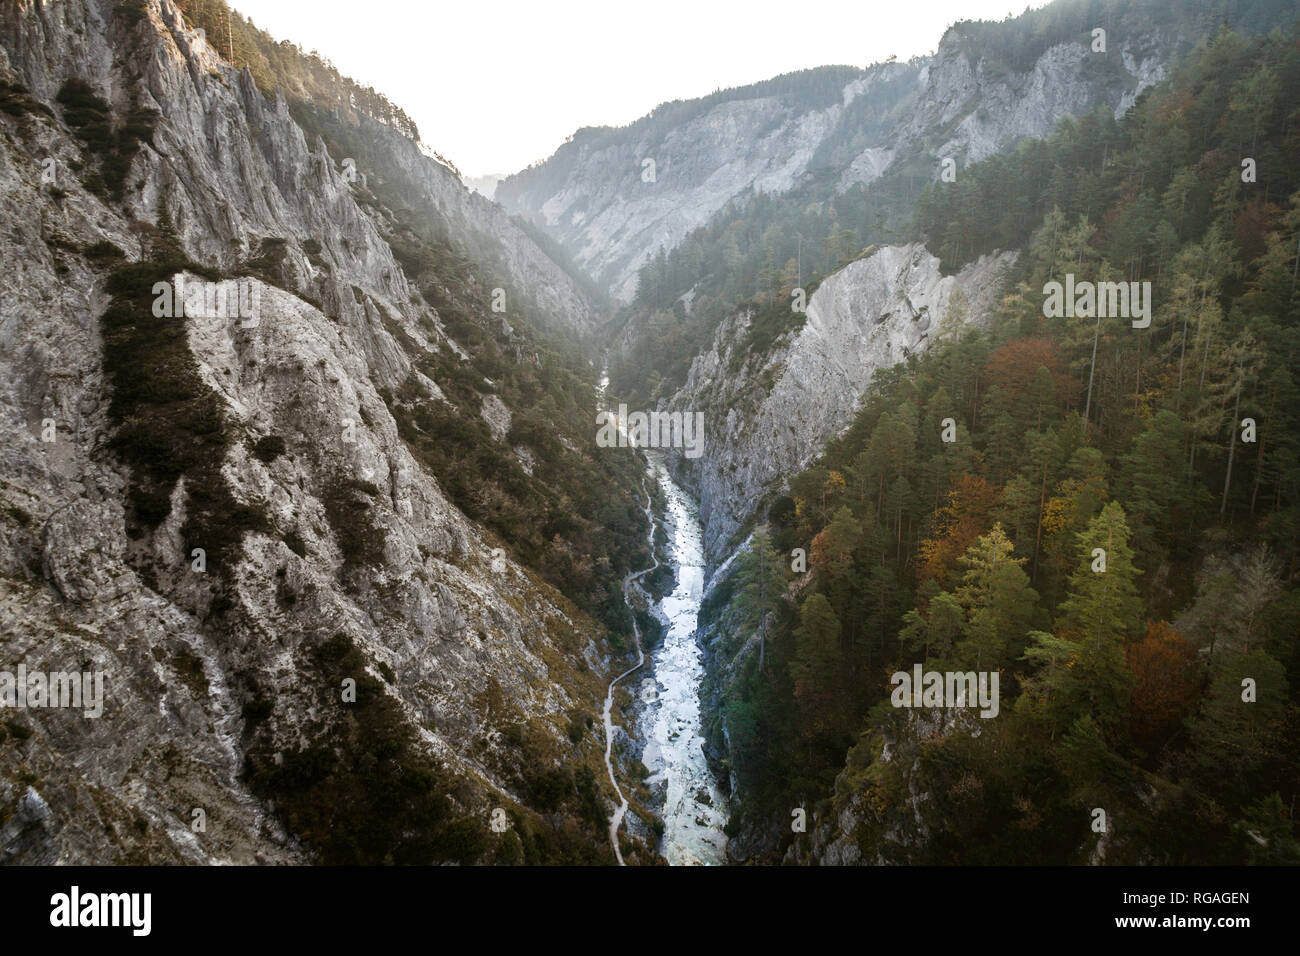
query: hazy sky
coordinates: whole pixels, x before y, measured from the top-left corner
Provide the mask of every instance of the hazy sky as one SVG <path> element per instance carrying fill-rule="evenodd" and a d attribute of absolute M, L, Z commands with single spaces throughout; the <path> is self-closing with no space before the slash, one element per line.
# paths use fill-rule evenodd
<path fill-rule="evenodd" d="M 341 72 L 385 94 L 415 120 L 426 143 L 453 161 L 466 176 L 513 172 L 548 156 L 580 126 L 625 125 L 665 101 L 691 98 L 803 68 L 832 64 L 866 65 L 896 55 L 901 59 L 933 51 L 946 26 L 959 19 L 1000 19 L 1046 0 L 791 0 L 513 0 L 450 2 L 443 0 L 231 0 L 234 7 L 278 39 L 288 39 L 331 60 Z"/>

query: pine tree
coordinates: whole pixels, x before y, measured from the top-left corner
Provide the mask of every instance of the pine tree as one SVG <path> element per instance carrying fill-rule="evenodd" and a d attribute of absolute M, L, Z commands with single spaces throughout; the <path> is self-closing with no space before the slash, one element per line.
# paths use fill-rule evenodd
<path fill-rule="evenodd" d="M 780 557 L 772 546 L 767 528 L 759 528 L 754 534 L 749 550 L 739 559 L 736 573 L 738 605 L 745 627 L 757 627 L 760 636 L 759 667 L 761 673 L 765 663 L 765 655 L 770 617 L 776 612 L 785 595 L 786 582 Z"/>
<path fill-rule="evenodd" d="M 1077 658 L 1073 667 L 1074 707 L 1089 710 L 1103 729 L 1109 730 L 1119 725 L 1126 713 L 1133 677 L 1125 666 L 1124 645 L 1128 638 L 1138 636 L 1142 610 L 1135 583 L 1140 571 L 1135 567 L 1123 510 L 1117 502 L 1109 502 L 1078 538 L 1080 562 L 1070 580 L 1068 596 L 1061 606 L 1058 625 L 1062 635 L 1077 643 Z"/>
<path fill-rule="evenodd" d="M 1200 713 L 1187 724 L 1192 745 L 1189 756 L 1203 784 L 1215 790 L 1248 790 L 1250 778 L 1281 745 L 1282 716 L 1287 706 L 1287 680 L 1284 666 L 1264 651 L 1256 650 L 1249 653 L 1231 652 L 1221 655 L 1212 667 L 1210 685 Z M 1243 700 L 1246 690 L 1242 683 L 1248 679 L 1252 682 L 1254 701 Z"/>
<path fill-rule="evenodd" d="M 1185 453 L 1187 429 L 1183 421 L 1169 410 L 1161 410 L 1150 420 L 1122 461 L 1125 480 L 1121 493 L 1133 518 L 1134 544 L 1143 555 L 1154 557 L 1173 545 L 1187 527 L 1193 515 L 1193 508 L 1204 494 L 1187 467 Z"/>
<path fill-rule="evenodd" d="M 971 661 L 976 668 L 999 668 L 1019 656 L 1020 649 L 1031 624 L 1037 597 L 1022 566 L 1025 559 L 1015 557 L 1013 544 L 998 523 L 989 533 L 976 539 L 960 561 L 965 571 L 955 597 L 968 614 L 964 640 L 958 649 L 960 659 Z"/>
<path fill-rule="evenodd" d="M 854 588 L 853 557 L 854 548 L 862 541 L 862 526 L 853 516 L 849 508 L 841 505 L 836 511 L 830 523 L 814 537 L 810 545 L 809 561 L 825 578 L 824 589 L 832 599 L 834 607 L 841 616 L 845 615 Z"/>
<path fill-rule="evenodd" d="M 810 732 L 820 731 L 830 723 L 835 690 L 834 681 L 838 656 L 837 649 L 840 631 L 840 622 L 825 595 L 815 592 L 803 602 L 800 611 L 800 625 L 794 630 L 795 648 L 790 664 L 790 672 L 795 682 L 795 694 L 801 705 Z"/>
<path fill-rule="evenodd" d="M 1124 511 L 1118 502 L 1108 502 L 1078 538 L 1079 563 L 1070 580 L 1068 597 L 1061 605 L 1060 624 L 1069 634 L 1082 642 L 1096 644 L 1113 642 L 1117 645 L 1140 633 L 1142 611 L 1135 580 L 1142 572 L 1134 566 L 1128 525 Z"/>
<path fill-rule="evenodd" d="M 924 611 L 912 608 L 904 617 L 904 625 L 899 635 L 901 647 L 905 652 L 917 655 L 918 661 L 925 663 L 933 657 L 941 659 L 947 655 L 955 643 L 962 636 L 966 620 L 965 611 L 955 596 L 944 590 L 931 599 Z"/>

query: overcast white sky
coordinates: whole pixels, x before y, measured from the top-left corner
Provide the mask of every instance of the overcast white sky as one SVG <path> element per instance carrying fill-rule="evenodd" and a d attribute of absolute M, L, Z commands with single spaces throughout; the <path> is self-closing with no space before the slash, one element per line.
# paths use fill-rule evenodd
<path fill-rule="evenodd" d="M 667 100 L 691 98 L 803 68 L 832 64 L 866 65 L 896 55 L 901 59 L 932 52 L 947 25 L 959 19 L 997 19 L 1045 4 L 1045 0 L 746 0 L 467 0 L 229 0 L 235 8 L 278 39 L 288 39 L 331 60 L 345 74 L 384 93 L 415 120 L 426 143 L 450 159 L 468 176 L 513 172 L 549 155 L 580 126 L 625 125 Z"/>

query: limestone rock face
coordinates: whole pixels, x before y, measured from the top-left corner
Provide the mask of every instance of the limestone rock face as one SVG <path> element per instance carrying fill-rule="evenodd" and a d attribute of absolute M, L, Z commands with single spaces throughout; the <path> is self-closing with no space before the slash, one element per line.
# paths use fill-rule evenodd
<path fill-rule="evenodd" d="M 535 221 L 555 237 L 592 276 L 609 287 L 616 298 L 627 302 L 635 292 L 637 269 L 660 248 L 670 249 L 734 198 L 754 190 L 778 193 L 791 189 L 810 168 L 820 147 L 852 116 L 890 113 L 919 68 L 902 64 L 884 64 L 858 74 L 843 85 L 838 96 L 814 108 L 760 86 L 688 103 L 684 121 L 665 126 L 645 120 L 619 130 L 580 130 L 547 161 L 499 182 L 495 196 L 507 208 Z"/>
<path fill-rule="evenodd" d="M 364 118 L 366 137 L 401 170 L 405 179 L 417 186 L 422 201 L 444 222 L 451 233 L 470 243 L 481 258 L 501 269 L 512 281 L 516 291 L 526 292 L 536 306 L 560 328 L 582 334 L 592 333 L 603 323 L 603 315 L 568 274 L 529 237 L 505 209 L 486 196 L 467 187 L 458 176 L 395 129 Z"/>
<path fill-rule="evenodd" d="M 826 809 L 811 813 L 807 832 L 794 840 L 787 849 L 783 862 L 795 865 L 847 866 L 854 865 L 919 865 L 936 863 L 930 845 L 932 834 L 943 830 L 945 822 L 934 796 L 939 785 L 925 769 L 921 757 L 922 743 L 950 737 L 977 737 L 981 734 L 980 719 L 967 709 L 935 708 L 924 711 L 909 710 L 886 729 L 864 737 L 850 752 L 848 764 L 836 780 L 834 797 Z M 906 786 L 906 801 L 897 813 L 882 813 L 881 807 L 872 805 L 869 768 L 876 770 L 894 763 Z"/>
<path fill-rule="evenodd" d="M 314 687 L 305 664 L 323 639 L 346 633 L 425 750 L 467 786 L 460 810 L 475 814 L 516 795 L 498 757 L 506 724 L 523 723 L 560 743 L 573 708 L 598 712 L 609 653 L 594 624 L 531 572 L 503 557 L 407 450 L 382 394 L 406 382 L 441 400 L 438 386 L 413 367 L 412 352 L 454 349 L 435 310 L 414 293 L 370 209 L 359 204 L 344 170 L 296 124 L 282 98 L 271 100 L 199 42 L 170 0 L 148 0 L 144 19 L 127 26 L 109 0 L 17 1 L 0 7 L 0 75 L 46 108 L 0 117 L 0 258 L 5 264 L 0 310 L 0 671 L 100 673 L 104 682 L 102 714 L 91 718 L 85 708 L 6 708 L 0 712 L 0 863 L 295 862 L 311 859 L 244 778 L 251 705 L 269 701 L 271 746 L 288 752 L 309 742 L 335 689 Z M 238 277 L 260 305 L 256 321 L 185 318 L 184 343 L 230 440 L 216 466 L 236 504 L 264 516 L 226 563 L 198 559 L 186 534 L 186 477 L 175 485 L 170 516 L 142 538 L 128 535 L 129 471 L 111 450 L 110 384 L 99 320 L 110 302 L 106 266 L 85 250 L 111 242 L 132 262 L 146 257 L 164 204 L 187 256 Z M 385 131 L 432 203 L 554 313 L 579 329 L 596 314 L 567 276 L 497 207 L 461 188 L 454 175 L 394 131 Z M 63 121 L 55 95 L 68 78 L 83 80 L 119 114 L 139 105 L 159 113 L 152 137 L 132 160 L 122 201 L 111 201 L 82 185 L 89 155 Z M 281 250 L 278 285 L 248 276 L 244 264 L 271 248 Z M 508 408 L 484 406 L 499 439 L 510 426 Z"/>
<path fill-rule="evenodd" d="M 1164 37 L 1125 38 L 1117 50 L 1097 54 L 1081 42 L 1059 43 L 1044 51 L 1029 70 L 1019 73 L 976 57 L 952 44 L 943 44 L 925 72 L 924 89 L 915 111 L 896 133 L 895 141 L 899 146 L 924 140 L 938 130 L 953 130 L 933 151 L 936 157 L 951 157 L 964 167 L 1008 148 L 1021 139 L 1047 137 L 1061 117 L 1081 115 L 1105 104 L 1118 117 L 1129 109 L 1143 90 L 1164 77 L 1166 59 L 1172 51 L 1172 40 Z M 1123 69 L 1108 72 L 1099 68 L 1104 57 L 1118 57 Z"/>
<path fill-rule="evenodd" d="M 963 167 L 1014 146 L 1021 138 L 1047 136 L 1058 119 L 1104 106 L 1121 116 L 1145 89 L 1162 78 L 1179 39 L 1159 32 L 1114 36 L 1107 53 L 1095 53 L 1081 41 L 1054 44 L 1023 70 L 984 57 L 955 27 L 945 36 L 934 56 L 874 65 L 843 81 L 839 97 L 817 105 L 773 91 L 770 84 L 731 90 L 700 100 L 669 104 L 626 128 L 578 130 L 551 158 L 499 182 L 495 197 L 509 209 L 539 223 L 622 302 L 634 296 L 638 270 L 659 248 L 670 249 L 733 200 L 758 191 L 779 194 L 792 189 L 813 171 L 834 170 L 839 191 L 880 178 L 900 156 L 929 156 L 936 177 L 944 157 Z M 653 181 L 645 176 L 649 159 L 653 161 Z"/>
<path fill-rule="evenodd" d="M 989 313 L 1005 268 L 1013 259 L 1012 254 L 992 254 L 970 264 L 955 276 L 942 277 L 937 259 L 919 243 L 884 247 L 827 277 L 808 300 L 804 327 L 780 342 L 764 359 L 732 358 L 742 346 L 749 315 L 740 313 L 720 325 L 711 349 L 695 357 L 684 387 L 668 403 L 673 410 L 704 412 L 705 453 L 694 460 L 676 453 L 671 457 L 675 469 L 698 496 L 706 550 L 711 564 L 725 559 L 734 536 L 763 495 L 800 471 L 818 454 L 826 442 L 850 423 L 875 373 L 929 347 L 957 300 L 963 321 L 981 322 Z"/>

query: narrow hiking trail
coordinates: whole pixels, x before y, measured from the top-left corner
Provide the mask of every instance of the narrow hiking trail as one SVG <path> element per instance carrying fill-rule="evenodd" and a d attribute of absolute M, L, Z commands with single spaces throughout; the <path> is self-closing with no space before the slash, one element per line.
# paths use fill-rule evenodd
<path fill-rule="evenodd" d="M 609 830 L 611 842 L 618 865 L 625 866 L 618 842 L 617 834 L 628 807 L 628 801 L 617 781 L 612 763 L 613 726 L 612 719 L 612 708 L 616 684 L 645 665 L 645 660 L 640 629 L 634 615 L 633 619 L 634 637 L 638 658 L 637 664 L 616 676 L 609 684 L 604 706 L 603 717 L 606 738 L 605 759 L 608 774 L 620 802 L 611 818 Z M 653 562 L 648 568 L 629 573 L 623 580 L 622 587 L 625 600 L 630 607 L 634 607 L 631 590 L 636 587 L 648 601 L 648 596 L 637 583 L 644 576 L 657 570 L 660 564 L 655 552 L 655 533 L 657 526 L 653 513 L 653 499 L 647 490 L 643 479 L 642 489 L 647 499 L 645 512 L 650 524 L 649 540 Z"/>
<path fill-rule="evenodd" d="M 705 589 L 702 532 L 693 500 L 673 479 L 662 454 L 646 452 L 646 470 L 641 483 L 652 563 L 623 577 L 622 590 L 626 604 L 635 609 L 637 594 L 664 626 L 664 640 L 657 642 L 648 662 L 639 622 L 632 616 L 638 662 L 609 682 L 603 712 L 606 770 L 619 802 L 608 824 L 610 840 L 618 866 L 625 866 L 617 836 L 630 805 L 615 776 L 612 751 L 615 731 L 612 715 L 615 691 L 621 681 L 650 664 L 650 671 L 635 693 L 643 763 L 649 774 L 645 782 L 655 788 L 663 801 L 663 836 L 659 850 L 670 865 L 715 865 L 725 863 L 727 804 L 706 757 L 700 691 L 705 675 L 702 650 L 697 637 L 698 613 Z M 655 517 L 653 487 L 658 487 L 667 502 L 662 524 L 668 536 L 666 559 L 675 571 L 673 589 L 656 602 L 640 583 L 661 567 L 655 541 L 661 522 Z M 610 382 L 604 369 L 597 389 L 602 405 Z M 617 421 L 618 429 L 626 436 L 626 423 Z"/>

